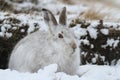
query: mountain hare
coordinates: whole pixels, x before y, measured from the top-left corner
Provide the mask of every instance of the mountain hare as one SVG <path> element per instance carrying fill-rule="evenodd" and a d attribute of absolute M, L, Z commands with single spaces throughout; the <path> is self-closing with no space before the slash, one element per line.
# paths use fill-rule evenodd
<path fill-rule="evenodd" d="M 13 70 L 17 70 L 21 72 L 37 72 L 39 69 L 44 67 L 50 64 L 56 63 L 58 66 L 58 71 L 62 71 L 68 74 L 73 75 L 71 74 L 76 74 L 76 70 L 78 69 L 80 62 L 79 50 L 78 45 L 73 33 L 66 25 L 66 8 L 64 7 L 60 15 L 59 20 L 59 25 L 57 22 L 54 16 L 50 11 L 46 9 L 42 9 L 42 10 L 44 13 L 44 19 L 49 28 L 49 31 L 40 31 L 40 30 L 30 34 L 18 42 L 18 43 L 13 50 L 9 61 L 9 68 Z"/>

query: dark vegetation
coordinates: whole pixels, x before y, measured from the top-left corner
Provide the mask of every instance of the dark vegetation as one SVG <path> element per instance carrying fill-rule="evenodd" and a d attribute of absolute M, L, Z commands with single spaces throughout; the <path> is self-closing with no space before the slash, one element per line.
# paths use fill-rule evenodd
<path fill-rule="evenodd" d="M 12 37 L 8 38 L 5 34 L 4 37 L 0 37 L 0 68 L 5 69 L 3 68 L 7 68 L 7 65 L 10 54 L 13 48 L 18 41 L 22 38 L 27 35 L 27 32 L 28 26 L 26 25 L 21 26 L 21 27 L 17 25 L 21 22 L 20 21 L 14 18 L 9 18 L 1 20 L 0 21 L 0 26 L 1 24 L 0 29 L 4 21 L 10 22 L 5 24 L 8 24 L 12 26 L 12 27 L 8 29 L 7 29 L 5 33 L 8 32 L 8 33 L 12 33 Z M 23 32 L 21 32 L 21 28 L 22 29 L 26 30 Z M 1 28 L 0 30 L 1 32 Z"/>
<path fill-rule="evenodd" d="M 107 44 L 107 40 L 109 39 L 118 40 L 120 41 L 120 34 L 120 30 L 114 28 L 114 26 L 111 26 L 107 27 L 103 24 L 103 20 L 100 20 L 99 23 L 94 29 L 96 29 L 98 33 L 97 36 L 97 38 L 96 39 L 92 38 L 91 37 L 88 31 L 87 30 L 87 35 L 81 37 L 80 40 L 82 39 L 83 40 L 87 39 L 89 41 L 90 45 L 87 45 L 81 42 L 80 47 L 83 54 L 81 54 L 81 60 L 83 65 L 88 63 L 92 64 L 105 65 L 111 65 L 113 61 L 113 65 L 115 65 L 120 58 L 120 42 L 119 42 L 115 48 L 114 48 L 113 44 L 114 45 L 113 43 L 112 46 L 107 45 L 104 49 L 102 46 L 102 45 L 106 45 Z M 73 21 L 72 22 L 70 26 L 71 27 L 75 26 L 77 24 L 81 24 L 81 26 L 79 27 L 87 29 L 91 23 L 89 23 L 83 20 L 82 21 L 78 19 L 77 19 Z M 106 35 L 102 33 L 101 32 L 100 30 L 102 29 L 108 29 L 109 33 L 110 34 Z M 91 60 L 94 58 L 96 59 L 95 62 Z M 117 28 L 119 28 L 120 27 L 118 24 Z M 91 46 L 92 45 L 95 47 L 91 48 Z"/>
<path fill-rule="evenodd" d="M 0 0 L 0 11 L 4 11 L 11 12 L 16 14 L 21 13 L 29 13 L 35 11 L 39 11 L 42 9 L 40 8 L 35 8 L 37 7 L 33 6 L 32 7 L 27 9 L 27 7 L 22 8 L 19 10 L 17 10 L 15 5 L 13 4 L 19 4 L 17 5 L 27 2 L 30 2 L 32 4 L 37 5 L 38 1 L 39 0 Z M 20 6 L 18 6 L 18 7 L 19 7 Z"/>
<path fill-rule="evenodd" d="M 8 66 L 8 62 L 10 54 L 17 42 L 28 34 L 27 31 L 29 27 L 29 26 L 26 22 L 26 24 L 19 25 L 21 24 L 21 21 L 20 20 L 15 18 L 16 17 L 12 17 L 11 18 L 10 13 L 14 13 L 16 14 L 21 13 L 25 13 L 25 14 L 30 12 L 31 11 L 38 10 L 33 8 L 26 11 L 22 10 L 19 11 L 17 10 L 16 9 L 13 5 L 13 3 L 21 4 L 22 3 L 28 1 L 28 0 L 9 0 L 9 2 L 6 0 L 0 0 L 0 11 L 5 12 L 9 12 L 5 15 L 3 15 L 7 17 L 3 19 L 1 17 L 0 20 L 0 33 L 2 30 L 2 26 L 7 25 L 12 27 L 8 28 L 6 26 L 5 31 L 3 36 L 0 36 L 0 69 L 6 69 Z M 29 0 L 30 2 L 34 4 L 37 4 L 37 0 Z M 39 29 L 35 26 L 38 26 L 38 24 L 36 23 L 34 24 L 35 30 L 33 32 L 37 30 Z M 7 37 L 6 33 L 11 33 L 12 35 L 11 37 Z"/>
<path fill-rule="evenodd" d="M 16 44 L 19 40 L 27 35 L 27 31 L 29 27 L 29 25 L 28 24 L 20 25 L 22 26 L 18 25 L 22 22 L 21 21 L 15 18 L 7 17 L 9 18 L 6 18 L 2 20 L 0 20 L 0 33 L 1 31 L 1 27 L 6 24 L 11 26 L 11 28 L 7 28 L 6 26 L 6 31 L 4 33 L 4 36 L 1 36 L 0 39 L 0 68 L 3 69 L 7 68 L 9 66 L 7 66 L 10 54 Z M 6 33 L 12 33 L 12 36 L 11 37 L 7 37 L 5 34 Z M 35 30 L 33 32 L 39 29 L 37 28 L 35 28 Z M 35 27 L 37 26 L 35 25 L 34 25 Z M 5 23 L 6 22 L 8 23 Z"/>

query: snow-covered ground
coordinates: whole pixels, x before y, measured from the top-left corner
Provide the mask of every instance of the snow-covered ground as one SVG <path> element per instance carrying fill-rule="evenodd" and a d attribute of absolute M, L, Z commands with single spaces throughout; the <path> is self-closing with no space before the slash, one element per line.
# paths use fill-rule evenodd
<path fill-rule="evenodd" d="M 0 80 L 120 80 L 120 67 L 119 65 L 115 66 L 102 66 L 92 65 L 88 65 L 80 66 L 78 71 L 81 76 L 73 75 L 67 75 L 66 73 L 62 72 L 56 72 L 57 70 L 57 66 L 56 64 L 52 64 L 48 66 L 43 69 L 41 69 L 37 72 L 35 73 L 31 73 L 25 72 L 27 73 L 21 73 L 14 70 L 12 71 L 8 69 L 4 70 L 0 70 Z"/>
<path fill-rule="evenodd" d="M 120 64 L 118 61 L 117 65 L 113 66 L 103 65 L 104 66 L 95 65 L 91 65 L 89 64 L 80 66 L 78 72 L 80 76 L 76 75 L 69 75 L 63 72 L 56 72 L 57 70 L 57 66 L 56 64 L 52 64 L 48 66 L 47 65 L 44 69 L 40 69 L 38 72 L 34 73 L 28 73 L 30 72 L 22 73 L 18 72 L 14 70 L 12 71 L 9 69 L 4 70 L 0 69 L 0 80 L 120 80 Z M 47 8 L 53 12 L 56 16 L 58 18 L 57 12 L 58 13 L 61 9 L 61 8 L 65 6 L 67 7 L 68 15 L 68 24 L 69 24 L 71 20 L 80 16 L 80 14 L 81 14 L 89 9 L 90 6 L 83 4 L 70 5 L 61 3 L 57 1 L 51 0 L 44 0 L 44 1 L 39 3 L 39 5 L 35 6 L 36 5 L 29 3 L 24 3 L 21 5 L 20 3 L 19 5 L 16 3 L 12 4 L 16 7 L 17 10 L 26 9 L 28 9 L 24 7 L 32 8 L 30 7 L 34 7 L 34 6 L 41 9 L 44 5 L 44 8 Z M 1 20 L 8 17 L 14 17 L 21 21 L 21 22 L 19 25 L 19 26 L 27 24 L 31 27 L 28 29 L 28 33 L 32 32 L 34 29 L 34 24 L 37 23 L 40 28 L 40 30 L 47 30 L 47 28 L 43 20 L 41 13 L 39 13 L 39 14 L 35 12 L 36 13 L 26 14 L 22 13 L 18 14 L 11 14 L 6 12 L 0 12 L 0 20 Z M 118 8 L 120 7 L 114 8 L 110 8 L 104 5 L 100 4 L 95 4 L 94 9 L 92 10 L 96 10 L 100 8 L 101 12 L 104 13 L 104 11 L 106 16 L 103 17 L 103 20 L 110 21 L 117 21 L 117 23 L 115 22 L 107 22 L 104 24 L 111 25 L 115 25 L 120 23 L 118 23 L 120 19 L 120 11 Z M 11 28 L 11 25 L 10 25 L 6 22 L 5 21 L 1 28 L 0 36 L 2 36 L 2 37 L 7 35 L 7 37 L 11 37 L 13 35 L 10 33 L 6 34 L 6 31 L 4 30 L 8 30 L 5 28 Z M 78 38 L 83 35 L 86 35 L 86 30 L 85 30 L 78 28 L 79 24 L 77 26 L 73 28 L 73 32 L 74 31 L 77 38 Z M 95 35 L 97 34 L 95 30 L 93 28 L 93 30 L 88 28 L 88 31 L 93 33 L 90 33 L 93 38 L 94 38 L 98 37 Z M 101 32 L 105 33 L 103 34 L 108 34 L 107 30 L 102 30 Z M 115 4 L 113 5 L 117 5 L 120 1 L 118 0 L 116 0 Z M 97 24 L 98 23 L 93 24 L 93 26 Z M 107 15 L 109 14 L 110 16 Z M 40 1 L 42 0 L 38 0 Z M 82 16 L 81 18 L 83 18 Z M 6 16 L 7 15 L 9 16 Z M 111 19 L 113 20 L 110 20 Z"/>

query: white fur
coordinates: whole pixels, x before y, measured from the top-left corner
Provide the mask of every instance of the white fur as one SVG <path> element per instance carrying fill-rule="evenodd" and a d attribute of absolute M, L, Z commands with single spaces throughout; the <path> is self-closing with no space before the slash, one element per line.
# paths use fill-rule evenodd
<path fill-rule="evenodd" d="M 18 42 L 18 43 L 13 50 L 11 55 L 10 57 L 9 64 L 9 68 L 13 70 L 17 70 L 21 72 L 37 72 L 38 70 L 39 69 L 44 67 L 50 64 L 56 63 L 57 65 L 58 63 L 58 71 L 62 71 L 67 73 L 70 74 L 76 74 L 76 70 L 78 69 L 80 62 L 79 49 L 75 38 L 73 33 L 72 33 L 68 27 L 61 25 L 56 25 L 52 24 L 51 25 L 52 21 L 51 19 L 50 22 L 49 24 L 47 20 L 47 24 L 48 24 L 51 31 L 50 30 L 47 32 L 41 31 L 37 31 L 27 36 Z M 74 50 L 71 46 L 72 43 L 75 43 L 77 46 L 78 47 Z M 63 38 L 58 38 L 58 34 L 62 31 L 63 33 Z M 46 10 L 45 12 L 49 13 L 50 15 L 46 15 L 50 18 L 51 18 L 51 15 L 49 11 Z"/>

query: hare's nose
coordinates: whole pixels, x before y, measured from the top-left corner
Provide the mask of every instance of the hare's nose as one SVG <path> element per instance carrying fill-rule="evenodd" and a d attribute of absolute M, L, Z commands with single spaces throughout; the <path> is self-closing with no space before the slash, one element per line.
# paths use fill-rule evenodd
<path fill-rule="evenodd" d="M 71 43 L 71 47 L 74 49 L 78 48 L 77 47 L 76 43 Z"/>

